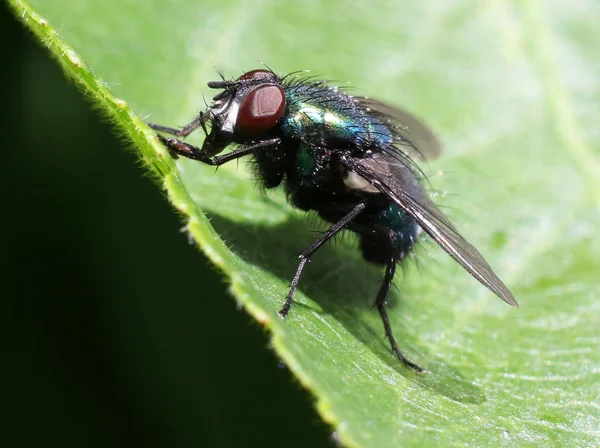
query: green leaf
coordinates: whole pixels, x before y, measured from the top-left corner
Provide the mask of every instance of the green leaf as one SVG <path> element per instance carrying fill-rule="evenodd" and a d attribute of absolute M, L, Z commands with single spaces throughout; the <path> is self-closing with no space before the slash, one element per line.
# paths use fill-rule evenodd
<path fill-rule="evenodd" d="M 599 277 L 600 173 L 599 141 L 600 61 L 597 55 L 599 5 L 588 1 L 560 2 L 515 1 L 337 2 L 221 1 L 71 2 L 66 0 L 26 2 L 10 0 L 15 11 L 90 98 L 139 149 L 141 159 L 166 190 L 173 205 L 187 217 L 187 230 L 216 265 L 231 279 L 233 293 L 243 306 L 273 333 L 273 347 L 293 373 L 316 397 L 319 414 L 334 426 L 337 438 L 346 446 L 590 446 L 600 439 Z M 348 80 L 362 92 L 402 106 L 425 118 L 437 130 L 445 146 L 444 156 L 427 166 L 434 187 L 450 194 L 441 201 L 461 232 L 479 248 L 519 300 L 521 309 L 510 309 L 472 279 L 433 244 L 422 246 L 418 252 L 422 274 L 411 266 L 396 281 L 391 319 L 397 338 L 409 357 L 429 371 L 421 376 L 406 369 L 390 353 L 376 312 L 370 306 L 381 280 L 380 269 L 366 264 L 352 245 L 352 238 L 319 252 L 307 270 L 288 320 L 276 317 L 297 262 L 293 256 L 311 242 L 311 221 L 290 207 L 280 193 L 261 195 L 243 163 L 215 170 L 187 160 L 172 161 L 141 118 L 169 125 L 182 125 L 191 120 L 211 94 L 205 84 L 216 77 L 212 62 L 229 78 L 259 66 L 261 60 L 281 73 L 308 68 L 331 79 Z"/>

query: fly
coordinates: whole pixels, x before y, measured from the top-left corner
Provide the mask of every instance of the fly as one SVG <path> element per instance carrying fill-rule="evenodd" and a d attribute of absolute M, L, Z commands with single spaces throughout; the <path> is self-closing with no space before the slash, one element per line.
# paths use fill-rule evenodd
<path fill-rule="evenodd" d="M 157 136 L 174 157 L 181 156 L 213 166 L 218 166 L 244 156 L 253 156 L 259 179 L 266 188 L 283 187 L 291 204 L 304 211 L 313 211 L 332 225 L 300 254 L 298 267 L 279 315 L 285 318 L 290 310 L 304 268 L 318 249 L 342 230 L 349 230 L 357 234 L 364 260 L 385 266 L 383 280 L 375 300 L 388 340 L 394 353 L 403 364 L 417 371 L 424 371 L 403 355 L 392 332 L 385 305 L 396 268 L 412 250 L 421 231 L 425 232 L 471 275 L 509 305 L 519 306 L 513 296 L 475 247 L 468 243 L 432 201 L 422 184 L 424 177 L 414 161 L 434 158 L 441 153 L 441 145 L 427 126 L 405 111 L 368 98 L 351 96 L 320 81 L 287 76 L 281 77 L 271 70 L 259 69 L 244 73 L 238 79 L 209 82 L 207 87 L 220 90 L 207 110 L 181 129 L 148 123 L 151 128 L 175 137 Z M 180 140 L 201 127 L 206 135 L 201 149 Z M 220 154 L 230 146 L 234 150 Z"/>

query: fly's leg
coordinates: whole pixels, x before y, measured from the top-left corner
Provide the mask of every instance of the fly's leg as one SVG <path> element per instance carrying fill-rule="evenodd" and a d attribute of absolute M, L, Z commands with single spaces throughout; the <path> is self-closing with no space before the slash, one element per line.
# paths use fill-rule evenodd
<path fill-rule="evenodd" d="M 418 372 L 422 372 L 425 370 L 408 360 L 399 349 L 395 338 L 393 334 L 387 313 L 385 308 L 387 295 L 390 289 L 395 272 L 397 263 L 397 258 L 396 251 L 392 249 L 392 254 L 387 264 L 383 282 L 376 298 L 375 305 L 377 308 L 381 317 L 385 330 L 385 334 L 391 345 L 393 351 L 401 362 L 406 366 L 413 369 Z M 395 240 L 396 236 L 390 230 L 390 244 L 395 245 Z"/>
<path fill-rule="evenodd" d="M 166 133 L 178 137 L 186 137 L 200 126 L 206 135 L 209 135 L 206 127 L 207 115 L 208 114 L 200 113 L 197 118 L 180 129 L 147 122 L 145 123 L 153 130 Z M 182 152 L 179 152 L 178 150 L 167 145 L 170 155 L 176 160 L 180 155 L 189 158 L 194 158 L 189 156 L 193 153 L 192 149 L 196 149 L 196 153 L 200 151 L 196 148 L 190 145 L 190 148 L 180 148 Z M 166 139 L 162 138 L 160 139 L 164 144 Z"/>
<path fill-rule="evenodd" d="M 206 122 L 205 114 L 201 114 L 197 118 L 180 129 L 165 126 L 147 122 L 146 123 L 151 129 L 162 132 L 179 137 L 186 137 L 192 132 L 200 126 L 206 132 L 205 122 Z"/>
<path fill-rule="evenodd" d="M 351 211 L 326 231 L 299 255 L 300 262 L 297 269 L 290 286 L 290 289 L 285 302 L 278 314 L 283 318 L 285 318 L 289 311 L 293 301 L 293 297 L 300 279 L 303 270 L 307 262 L 309 262 L 312 255 L 327 241 L 333 237 L 339 232 L 363 211 L 365 207 L 365 204 L 361 202 L 354 207 Z"/>
<path fill-rule="evenodd" d="M 245 156 L 263 148 L 275 146 L 280 143 L 280 138 L 275 138 L 261 141 L 257 143 L 247 146 L 241 148 L 220 156 L 211 156 L 195 146 L 182 141 L 176 138 L 167 138 L 157 134 L 159 139 L 167 148 L 172 155 L 180 156 L 199 161 L 212 166 L 219 166 L 229 161 Z"/>

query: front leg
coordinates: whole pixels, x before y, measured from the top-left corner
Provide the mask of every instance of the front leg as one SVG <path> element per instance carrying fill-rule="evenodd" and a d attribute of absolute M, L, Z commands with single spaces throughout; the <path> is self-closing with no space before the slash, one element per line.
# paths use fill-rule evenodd
<path fill-rule="evenodd" d="M 168 138 L 158 135 L 159 140 L 165 145 L 171 155 L 175 158 L 181 156 L 213 166 L 219 166 L 227 162 L 244 156 L 252 153 L 258 150 L 278 145 L 282 141 L 278 138 L 274 138 L 257 142 L 248 146 L 243 147 L 221 156 L 216 156 L 212 157 L 208 154 L 197 147 L 182 141 L 176 138 Z"/>
<path fill-rule="evenodd" d="M 167 133 L 179 137 L 186 137 L 192 132 L 199 127 L 201 127 L 207 135 L 205 124 L 207 120 L 206 115 L 208 114 L 200 113 L 198 117 L 180 129 L 174 128 L 169 127 L 148 122 L 145 123 L 154 130 Z"/>

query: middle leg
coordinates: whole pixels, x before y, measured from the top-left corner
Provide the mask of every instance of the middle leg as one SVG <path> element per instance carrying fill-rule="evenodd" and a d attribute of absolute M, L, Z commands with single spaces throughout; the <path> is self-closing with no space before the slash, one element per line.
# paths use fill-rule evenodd
<path fill-rule="evenodd" d="M 366 208 L 365 202 L 360 202 L 346 215 L 333 225 L 318 238 L 306 249 L 299 256 L 300 260 L 299 264 L 290 286 L 290 289 L 285 302 L 279 314 L 282 318 L 286 317 L 291 307 L 295 291 L 299 282 L 300 277 L 305 266 L 317 249 L 343 229 Z"/>

